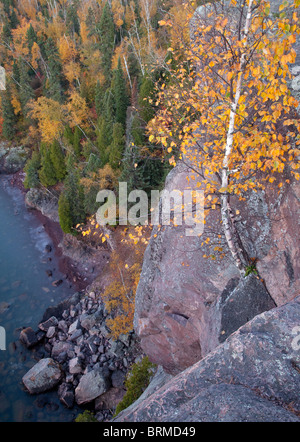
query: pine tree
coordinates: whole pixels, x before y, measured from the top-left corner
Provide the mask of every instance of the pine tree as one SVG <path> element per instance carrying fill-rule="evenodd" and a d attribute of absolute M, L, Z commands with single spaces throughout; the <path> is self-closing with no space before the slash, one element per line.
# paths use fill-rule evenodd
<path fill-rule="evenodd" d="M 11 99 L 11 97 L 10 88 L 8 84 L 5 92 L 4 90 L 1 97 L 2 111 L 3 122 L 2 131 L 3 135 L 6 139 L 11 140 L 14 136 L 16 132 L 16 118 L 12 104 Z"/>
<path fill-rule="evenodd" d="M 127 92 L 126 86 L 126 82 L 124 76 L 120 58 L 119 56 L 117 69 L 115 70 L 114 77 L 112 83 L 112 88 L 114 96 L 115 106 L 115 111 L 116 123 L 121 123 L 124 127 L 126 122 L 126 118 L 127 108 L 129 104 L 129 98 Z"/>
<path fill-rule="evenodd" d="M 38 186 L 40 185 L 39 174 L 39 169 L 41 165 L 41 159 L 40 154 L 37 150 L 32 153 L 32 156 L 27 162 L 24 168 L 24 171 L 26 175 L 24 181 L 24 186 L 26 189 L 39 187 Z"/>
<path fill-rule="evenodd" d="M 56 139 L 52 144 L 50 150 L 50 157 L 55 170 L 56 177 L 59 181 L 63 180 L 66 174 L 65 158 L 60 145 L 58 141 Z"/>
<path fill-rule="evenodd" d="M 113 127 L 113 140 L 111 145 L 109 148 L 109 163 L 113 169 L 115 169 L 119 168 L 121 164 L 122 156 L 125 146 L 125 142 L 124 129 L 122 124 L 120 123 L 115 123 Z"/>
<path fill-rule="evenodd" d="M 58 205 L 58 209 L 59 221 L 61 228 L 62 229 L 64 233 L 71 233 L 73 224 L 72 219 L 69 202 L 63 191 L 60 195 Z"/>

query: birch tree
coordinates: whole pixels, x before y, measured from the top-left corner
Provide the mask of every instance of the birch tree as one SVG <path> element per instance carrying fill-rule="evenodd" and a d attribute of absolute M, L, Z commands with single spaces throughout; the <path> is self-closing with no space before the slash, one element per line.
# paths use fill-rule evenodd
<path fill-rule="evenodd" d="M 232 196 L 246 198 L 247 191 L 266 188 L 267 183 L 279 182 L 284 171 L 288 171 L 294 179 L 300 180 L 299 169 L 299 116 L 296 111 L 298 103 L 287 87 L 291 78 L 290 65 L 295 62 L 296 53 L 292 46 L 296 42 L 299 0 L 282 3 L 276 15 L 272 12 L 270 2 L 263 0 L 233 0 L 216 2 L 201 7 L 188 18 L 192 37 L 188 48 L 181 44 L 180 57 L 173 48 L 168 48 L 172 55 L 169 61 L 169 74 L 172 78 L 168 85 L 162 84 L 157 104 L 159 109 L 155 117 L 149 124 L 149 139 L 160 144 L 171 157 L 170 162 L 175 165 L 177 157 L 194 171 L 198 183 L 205 191 L 207 208 L 220 209 L 223 229 L 227 244 L 235 263 L 243 275 L 250 262 L 236 227 L 235 210 L 231 206 Z M 170 26 L 170 18 L 161 24 Z M 189 1 L 182 8 L 187 9 Z"/>

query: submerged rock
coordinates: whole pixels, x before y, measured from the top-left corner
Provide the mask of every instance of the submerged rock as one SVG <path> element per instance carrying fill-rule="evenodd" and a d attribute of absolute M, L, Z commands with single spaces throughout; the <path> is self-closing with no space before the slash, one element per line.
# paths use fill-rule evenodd
<path fill-rule="evenodd" d="M 26 327 L 28 328 L 23 329 L 20 334 L 20 341 L 28 348 L 30 348 L 36 345 L 39 341 L 37 334 L 34 331 L 31 327 Z"/>
<path fill-rule="evenodd" d="M 56 386 L 60 381 L 62 377 L 63 373 L 61 369 L 59 364 L 51 358 L 42 359 L 36 364 L 26 373 L 22 379 L 23 383 L 30 394 L 36 394 L 44 392 L 50 390 Z"/>

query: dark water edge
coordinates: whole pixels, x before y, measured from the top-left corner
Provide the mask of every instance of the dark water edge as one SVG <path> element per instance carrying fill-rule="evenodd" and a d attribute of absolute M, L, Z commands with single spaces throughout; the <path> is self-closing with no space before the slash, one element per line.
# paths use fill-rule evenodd
<path fill-rule="evenodd" d="M 35 396 L 29 395 L 24 389 L 22 382 L 22 377 L 42 356 L 37 350 L 27 350 L 18 340 L 21 328 L 29 326 L 36 330 L 46 309 L 57 304 L 72 295 L 77 290 L 71 286 L 65 274 L 61 273 L 59 259 L 55 253 L 55 245 L 49 236 L 42 222 L 30 211 L 26 209 L 23 193 L 18 188 L 11 186 L 9 177 L 0 175 L 0 326 L 4 327 L 6 332 L 6 350 L 0 350 L 0 422 L 71 422 L 81 410 L 75 408 L 69 411 L 61 404 L 55 391 Z M 52 283 L 59 279 L 63 281 L 59 287 L 54 287 Z M 45 249 L 48 244 L 51 248 L 51 253 Z M 51 271 L 53 276 L 48 276 Z"/>

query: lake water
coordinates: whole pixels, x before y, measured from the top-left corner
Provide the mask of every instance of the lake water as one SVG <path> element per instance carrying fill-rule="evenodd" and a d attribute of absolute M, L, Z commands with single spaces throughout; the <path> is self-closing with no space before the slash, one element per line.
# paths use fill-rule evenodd
<path fill-rule="evenodd" d="M 0 422 L 45 421 L 72 421 L 79 411 L 74 410 L 67 410 L 60 402 L 55 392 L 32 396 L 25 391 L 21 380 L 23 376 L 39 359 L 34 350 L 28 351 L 19 341 L 20 328 L 31 326 L 35 331 L 45 311 L 49 306 L 58 304 L 62 300 L 75 293 L 58 269 L 58 262 L 53 251 L 49 252 L 45 250 L 46 245 L 51 244 L 51 240 L 38 220 L 32 212 L 26 209 L 21 191 L 10 186 L 8 177 L 0 176 L 0 326 L 4 328 L 6 333 L 6 350 L 0 350 Z M 53 287 L 52 282 L 59 279 L 63 279 L 63 283 L 58 287 Z M 47 270 L 52 270 L 52 278 L 47 275 Z"/>

